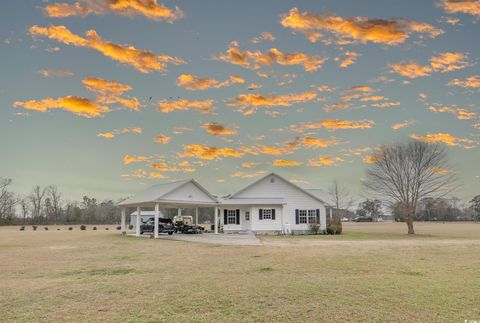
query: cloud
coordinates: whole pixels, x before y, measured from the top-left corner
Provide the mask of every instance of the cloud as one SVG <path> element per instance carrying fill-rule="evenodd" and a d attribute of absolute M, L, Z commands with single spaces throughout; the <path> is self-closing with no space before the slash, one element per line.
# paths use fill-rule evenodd
<path fill-rule="evenodd" d="M 338 145 L 342 143 L 342 141 L 334 137 L 328 138 L 329 139 L 324 139 L 309 137 L 301 138 L 303 146 L 306 148 L 316 149 L 317 148 L 324 148 L 333 146 Z"/>
<path fill-rule="evenodd" d="M 328 157 L 320 157 L 317 159 L 313 159 L 308 161 L 307 166 L 317 167 L 326 166 L 331 166 L 336 163 L 339 162 L 343 161 L 343 159 L 339 157 L 330 157 L 326 156 Z"/>
<path fill-rule="evenodd" d="M 311 72 L 319 70 L 327 59 L 327 58 L 316 55 L 310 55 L 300 52 L 284 53 L 275 48 L 270 48 L 266 54 L 260 51 L 254 51 L 242 50 L 232 45 L 226 52 L 215 57 L 217 59 L 232 64 L 241 66 L 245 68 L 255 70 L 260 68 L 263 66 L 270 66 L 274 64 L 285 65 L 301 65 L 305 71 Z"/>
<path fill-rule="evenodd" d="M 229 129 L 222 125 L 216 122 L 208 122 L 210 123 L 205 123 L 201 126 L 210 134 L 216 135 L 234 135 L 237 133 L 235 129 Z"/>
<path fill-rule="evenodd" d="M 239 171 L 231 175 L 232 177 L 247 178 L 252 178 L 257 177 L 266 173 L 266 171 L 257 171 L 252 173 L 248 173 Z"/>
<path fill-rule="evenodd" d="M 244 153 L 228 147 L 224 148 L 220 148 L 198 144 L 191 144 L 185 146 L 183 152 L 179 154 L 179 157 L 189 157 L 208 160 L 221 160 L 227 157 L 239 158 L 244 155 Z"/>
<path fill-rule="evenodd" d="M 276 159 L 278 160 L 273 161 L 272 165 L 278 167 L 289 167 L 300 166 L 304 163 L 298 161 L 281 159 Z"/>
<path fill-rule="evenodd" d="M 296 132 L 304 132 L 302 131 L 324 128 L 328 130 L 351 129 L 368 129 L 373 127 L 375 123 L 371 120 L 364 119 L 355 121 L 351 120 L 334 119 L 325 119 L 327 120 L 322 120 L 318 122 L 303 123 L 299 125 L 292 125 L 291 129 Z"/>
<path fill-rule="evenodd" d="M 154 137 L 154 142 L 157 143 L 164 144 L 168 144 L 170 141 L 171 139 L 172 138 L 166 135 L 158 135 Z"/>
<path fill-rule="evenodd" d="M 130 155 L 126 154 L 128 155 L 125 155 L 123 161 L 124 165 L 128 165 L 134 163 L 145 162 L 151 160 L 151 157 L 147 156 L 139 155 L 138 156 Z"/>
<path fill-rule="evenodd" d="M 352 41 L 363 43 L 373 42 L 391 46 L 400 44 L 404 42 L 414 33 L 424 34 L 432 38 L 436 37 L 444 33 L 442 30 L 426 23 L 420 23 L 403 19 L 370 19 L 360 16 L 344 18 L 330 14 L 318 15 L 312 14 L 308 12 L 299 12 L 297 8 L 292 8 L 289 13 L 282 16 L 281 21 L 281 25 L 294 31 L 303 33 L 311 42 L 315 42 L 323 37 L 322 31 L 326 31 L 331 33 L 338 38 L 337 44 L 347 43 Z"/>
<path fill-rule="evenodd" d="M 196 170 L 188 161 L 184 161 L 174 164 L 170 164 L 164 161 L 160 161 L 160 162 L 153 163 L 152 162 L 151 167 L 158 171 L 163 172 L 176 172 L 191 173 L 196 171 Z"/>
<path fill-rule="evenodd" d="M 86 89 L 87 90 L 96 94 L 97 95 L 96 102 L 103 104 L 112 104 L 117 103 L 121 104 L 126 107 L 135 111 L 138 111 L 140 107 L 140 103 L 137 98 L 133 97 L 122 97 L 123 93 L 132 89 L 131 85 L 124 84 L 114 81 L 109 81 L 99 78 L 92 78 L 84 78 L 82 81 Z"/>
<path fill-rule="evenodd" d="M 421 135 L 413 134 L 411 136 L 413 139 L 428 143 L 443 143 L 449 146 L 460 146 L 467 149 L 475 147 L 477 143 L 472 140 L 465 138 L 460 138 L 455 136 L 448 133 L 428 133 L 422 136 Z"/>
<path fill-rule="evenodd" d="M 473 75 L 468 77 L 463 81 L 459 80 L 461 79 L 456 78 L 452 80 L 447 84 L 450 86 L 458 86 L 466 88 L 480 88 L 480 76 L 476 75 Z"/>
<path fill-rule="evenodd" d="M 345 51 L 344 54 L 346 57 L 340 62 L 339 66 L 342 68 L 346 68 L 351 65 L 357 62 L 356 61 L 356 60 L 359 55 L 357 52 L 351 51 Z"/>
<path fill-rule="evenodd" d="M 241 167 L 250 169 L 253 168 L 254 168 L 260 165 L 262 163 L 250 162 L 245 162 L 241 164 Z"/>
<path fill-rule="evenodd" d="M 372 164 L 376 162 L 380 159 L 380 155 L 376 154 L 372 155 L 367 155 L 363 157 L 363 162 L 367 164 Z"/>
<path fill-rule="evenodd" d="M 437 113 L 450 113 L 456 116 L 457 119 L 462 120 L 471 120 L 475 118 L 476 118 L 477 114 L 476 113 L 462 108 L 458 108 L 446 106 L 443 106 L 439 104 L 433 104 L 429 106 L 428 105 L 428 110 Z"/>
<path fill-rule="evenodd" d="M 120 134 L 132 133 L 137 134 L 141 134 L 142 132 L 142 128 L 138 127 L 128 127 L 130 128 L 116 129 L 112 130 L 114 131 L 105 132 L 97 134 L 98 137 L 102 137 L 108 139 L 112 139 L 116 136 Z"/>
<path fill-rule="evenodd" d="M 197 111 L 203 114 L 216 114 L 213 105 L 214 101 L 210 99 L 201 101 L 191 101 L 184 99 L 179 100 L 175 101 L 162 100 L 158 102 L 158 111 L 162 112 L 167 113 L 175 111 L 187 111 L 192 109 Z"/>
<path fill-rule="evenodd" d="M 104 106 L 90 100 L 90 99 L 74 96 L 65 96 L 67 97 L 55 98 L 47 98 L 40 100 L 32 100 L 24 102 L 20 101 L 15 101 L 13 105 L 15 107 L 22 107 L 29 110 L 33 110 L 43 112 L 54 109 L 60 109 L 71 112 L 76 115 L 88 118 L 100 117 L 111 110 L 106 106 Z"/>
<path fill-rule="evenodd" d="M 166 55 L 158 55 L 146 50 L 140 50 L 130 45 L 122 45 L 102 40 L 95 30 L 88 30 L 86 33 L 86 38 L 73 34 L 69 29 L 63 26 L 40 27 L 35 25 L 30 27 L 29 31 L 32 36 L 44 36 L 62 43 L 79 47 L 87 47 L 98 51 L 115 61 L 131 66 L 142 73 L 149 73 L 153 71 L 166 71 L 168 64 L 180 65 L 186 63 L 182 59 Z"/>
<path fill-rule="evenodd" d="M 259 36 L 253 37 L 251 40 L 251 42 L 256 44 L 261 42 L 262 41 L 269 41 L 273 42 L 276 38 L 271 34 L 273 33 L 267 32 L 262 32 Z"/>
<path fill-rule="evenodd" d="M 392 129 L 397 130 L 408 127 L 414 124 L 415 122 L 415 120 L 405 120 L 399 123 L 395 123 L 397 124 L 392 125 Z"/>
<path fill-rule="evenodd" d="M 132 173 L 128 174 L 124 174 L 120 175 L 123 177 L 132 178 L 138 178 L 157 179 L 163 179 L 168 178 L 168 177 L 162 174 L 154 172 L 150 172 L 150 173 L 146 171 L 141 169 L 138 169 Z"/>
<path fill-rule="evenodd" d="M 236 83 L 242 84 L 246 81 L 239 76 L 230 76 L 228 80 L 223 82 L 218 81 L 213 79 L 202 78 L 195 75 L 187 74 L 181 74 L 177 79 L 176 85 L 192 91 L 203 90 L 214 88 L 216 89 L 230 86 Z"/>
<path fill-rule="evenodd" d="M 85 17 L 91 14 L 104 15 L 111 11 L 117 14 L 131 17 L 139 15 L 143 15 L 150 19 L 160 21 L 165 21 L 170 23 L 176 20 L 184 17 L 184 13 L 177 7 L 174 9 L 170 9 L 160 4 L 158 4 L 156 0 L 81 0 L 72 4 L 66 3 L 58 3 L 47 5 L 44 9 L 45 14 L 50 17 L 57 18 L 64 18 L 74 16 Z"/>
<path fill-rule="evenodd" d="M 237 106 L 241 107 L 239 111 L 247 115 L 254 113 L 256 108 L 261 107 L 269 107 L 280 106 L 289 107 L 296 103 L 301 103 L 314 100 L 317 97 L 317 93 L 314 91 L 305 91 L 307 92 L 284 94 L 286 95 L 273 95 L 265 96 L 257 93 L 247 94 L 240 94 L 235 98 L 228 101 L 227 104 L 229 106 Z M 250 107 L 255 108 L 252 110 L 244 110 Z"/>
<path fill-rule="evenodd" d="M 407 62 L 399 62 L 401 63 L 391 65 L 391 71 L 406 77 L 414 79 L 415 78 L 429 76 L 433 72 L 440 72 L 444 73 L 466 68 L 470 65 L 466 54 L 449 52 L 430 57 L 430 65 L 421 65 L 413 61 Z"/>
<path fill-rule="evenodd" d="M 62 70 L 41 70 L 37 72 L 44 77 L 48 78 L 53 77 L 72 77 L 75 75 L 72 71 L 68 70 L 60 69 Z"/>
<path fill-rule="evenodd" d="M 387 102 L 377 103 L 371 104 L 371 106 L 379 108 L 382 108 L 396 106 L 400 106 L 401 103 L 396 101 L 392 102 L 388 101 Z"/>
<path fill-rule="evenodd" d="M 338 110 L 343 110 L 347 109 L 351 107 L 351 105 L 347 103 L 331 103 L 333 104 L 328 104 L 323 107 L 324 111 L 329 112 L 335 111 Z"/>
<path fill-rule="evenodd" d="M 440 4 L 446 12 L 451 13 L 464 13 L 477 16 L 480 16 L 480 2 L 477 0 L 442 0 Z"/>

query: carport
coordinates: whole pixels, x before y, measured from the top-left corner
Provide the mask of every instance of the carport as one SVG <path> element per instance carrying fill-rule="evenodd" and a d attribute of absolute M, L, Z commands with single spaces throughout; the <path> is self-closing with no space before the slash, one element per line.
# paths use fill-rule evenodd
<path fill-rule="evenodd" d="M 160 217 L 165 217 L 165 210 L 173 208 L 177 209 L 180 216 L 181 209 L 187 208 L 191 208 L 195 209 L 195 225 L 198 225 L 198 208 L 209 207 L 214 208 L 214 232 L 218 235 L 218 212 L 219 212 L 217 199 L 213 196 L 195 180 L 191 179 L 189 180 L 179 181 L 168 183 L 158 184 L 118 204 L 121 208 L 121 230 L 122 234 L 126 234 L 126 212 L 127 208 L 136 208 L 137 213 L 136 222 L 136 231 L 135 235 L 139 237 L 140 235 L 141 216 L 140 216 L 142 208 L 154 208 L 154 237 L 158 238 L 159 234 L 158 230 L 159 220 Z"/>

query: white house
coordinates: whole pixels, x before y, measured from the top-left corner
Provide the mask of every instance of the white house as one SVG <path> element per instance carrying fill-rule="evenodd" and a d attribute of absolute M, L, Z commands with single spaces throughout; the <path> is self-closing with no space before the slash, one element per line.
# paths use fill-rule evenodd
<path fill-rule="evenodd" d="M 163 217 L 167 208 L 177 208 L 180 215 L 181 208 L 194 208 L 196 212 L 195 223 L 198 224 L 198 207 L 214 207 L 214 232 L 219 233 L 218 227 L 223 227 L 223 232 L 286 233 L 305 233 L 310 231 L 312 224 L 318 224 L 320 230 L 326 230 L 326 204 L 321 197 L 320 190 L 305 190 L 276 174 L 272 173 L 249 185 L 227 198 L 218 200 L 195 180 L 188 180 L 156 185 L 141 193 L 120 203 L 122 210 L 122 232 L 125 232 L 125 216 L 127 207 L 136 207 L 135 215 L 141 214 L 141 217 L 135 217 L 136 234 L 140 236 L 140 218 L 150 213 L 140 210 L 143 208 L 154 208 L 153 215 L 158 225 L 158 217 Z M 154 232 L 156 238 L 159 232 Z M 156 224 L 155 231 L 159 230 Z"/>
<path fill-rule="evenodd" d="M 311 224 L 319 224 L 321 230 L 326 230 L 326 203 L 317 195 L 299 187 L 275 173 L 271 173 L 244 188 L 226 199 L 220 201 L 221 216 L 224 232 L 251 231 L 257 233 L 267 233 L 271 232 L 286 233 L 305 233 L 311 230 Z"/>

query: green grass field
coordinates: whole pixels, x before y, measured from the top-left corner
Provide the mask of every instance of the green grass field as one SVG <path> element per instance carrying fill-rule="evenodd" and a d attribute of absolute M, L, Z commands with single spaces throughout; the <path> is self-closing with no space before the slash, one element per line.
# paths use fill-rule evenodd
<path fill-rule="evenodd" d="M 51 228 L 45 232 L 41 226 L 35 233 L 30 227 L 20 232 L 17 227 L 0 227 L 0 321 L 60 321 L 65 322 L 96 321 L 156 322 L 163 321 L 349 321 L 461 322 L 480 318 L 480 224 L 466 224 L 418 223 L 416 227 L 419 236 L 407 237 L 404 223 L 356 223 L 344 225 L 345 234 L 341 236 L 262 236 L 263 246 L 240 247 L 123 237 L 114 229 L 92 231 L 90 225 L 86 231 Z"/>

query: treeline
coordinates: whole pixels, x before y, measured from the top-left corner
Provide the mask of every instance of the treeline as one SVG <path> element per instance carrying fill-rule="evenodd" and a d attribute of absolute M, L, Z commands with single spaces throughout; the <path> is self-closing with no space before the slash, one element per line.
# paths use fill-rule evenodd
<path fill-rule="evenodd" d="M 62 194 L 56 186 L 48 186 L 43 188 L 36 185 L 28 195 L 23 195 L 17 194 L 10 189 L 12 183 L 11 179 L 0 178 L 0 225 L 25 224 L 108 224 L 119 223 L 120 219 L 120 215 L 119 208 L 116 206 L 118 201 L 109 200 L 97 201 L 97 199 L 86 196 L 80 201 L 67 201 L 62 198 Z"/>

